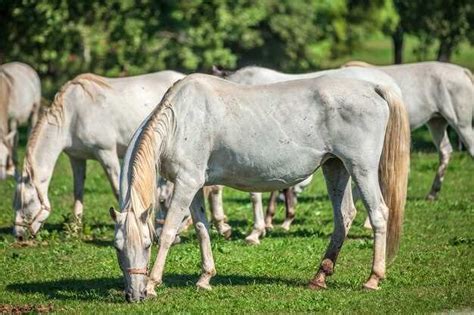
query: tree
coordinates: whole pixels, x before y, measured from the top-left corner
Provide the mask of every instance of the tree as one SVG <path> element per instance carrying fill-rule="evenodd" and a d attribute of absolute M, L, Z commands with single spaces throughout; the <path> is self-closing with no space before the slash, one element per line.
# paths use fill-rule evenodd
<path fill-rule="evenodd" d="M 452 53 L 462 40 L 468 40 L 474 37 L 472 29 L 474 25 L 474 4 L 468 0 L 435 0 L 431 1 L 411 0 L 394 0 L 394 4 L 400 17 L 400 22 L 395 31 L 391 34 L 393 39 L 394 49 L 395 63 L 402 63 L 403 37 L 404 34 L 409 34 L 417 36 L 420 40 L 420 51 L 424 51 L 430 45 L 437 40 L 439 43 L 437 58 L 440 61 L 449 61 Z"/>

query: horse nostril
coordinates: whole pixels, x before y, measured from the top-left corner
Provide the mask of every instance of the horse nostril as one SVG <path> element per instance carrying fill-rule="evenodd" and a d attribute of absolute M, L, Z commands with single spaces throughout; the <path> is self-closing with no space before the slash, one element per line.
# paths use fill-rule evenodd
<path fill-rule="evenodd" d="M 24 238 L 23 236 L 17 236 L 17 241 L 22 242 L 23 242 Z"/>

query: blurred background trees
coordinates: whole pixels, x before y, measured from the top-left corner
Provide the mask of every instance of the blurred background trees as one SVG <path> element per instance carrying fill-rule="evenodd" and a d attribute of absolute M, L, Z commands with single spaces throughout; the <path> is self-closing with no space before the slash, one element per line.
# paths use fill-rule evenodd
<path fill-rule="evenodd" d="M 149 0 L 135 1 L 131 0 L 85 1 L 59 0 L 0 0 L 0 63 L 15 60 L 23 61 L 33 65 L 54 89 L 78 73 L 89 72 L 112 76 L 129 75 L 167 69 L 174 69 L 185 72 L 208 72 L 213 63 L 232 68 L 255 64 L 292 72 L 315 70 L 329 66 L 330 62 L 346 58 L 372 37 L 384 34 L 393 38 L 395 61 L 401 62 L 406 35 L 418 38 L 414 53 L 422 59 L 433 46 L 438 46 L 438 60 L 448 60 L 461 42 L 474 41 L 472 29 L 474 15 L 472 1 L 460 0 L 407 1 L 403 0 L 285 0 L 167 0 L 157 1 Z"/>

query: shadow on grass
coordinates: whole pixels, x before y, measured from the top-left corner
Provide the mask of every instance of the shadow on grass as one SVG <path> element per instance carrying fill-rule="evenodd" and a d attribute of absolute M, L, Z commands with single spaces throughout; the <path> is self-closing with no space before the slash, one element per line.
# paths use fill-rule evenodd
<path fill-rule="evenodd" d="M 6 290 L 24 294 L 37 293 L 44 295 L 49 299 L 68 300 L 82 300 L 87 301 L 115 299 L 114 295 L 123 290 L 123 282 L 122 278 L 106 278 L 87 279 L 65 279 L 52 281 L 36 282 L 24 282 L 7 285 Z M 283 284 L 294 287 L 303 286 L 307 283 L 300 281 L 276 277 L 256 276 L 246 276 L 231 274 L 227 275 L 216 275 L 211 281 L 211 285 L 231 286 L 259 284 Z M 180 274 L 172 273 L 164 275 L 164 287 L 177 288 L 194 287 L 200 275 Z"/>

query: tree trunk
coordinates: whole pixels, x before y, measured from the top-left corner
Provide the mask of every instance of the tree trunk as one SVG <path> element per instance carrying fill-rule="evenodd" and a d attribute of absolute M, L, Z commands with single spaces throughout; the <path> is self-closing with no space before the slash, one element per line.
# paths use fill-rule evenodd
<path fill-rule="evenodd" d="M 401 64 L 403 61 L 403 54 L 404 34 L 401 25 L 398 25 L 395 31 L 392 35 L 393 44 L 394 52 L 394 63 L 397 64 Z"/>
<path fill-rule="evenodd" d="M 437 60 L 443 62 L 449 62 L 450 60 L 453 48 L 453 43 L 452 45 L 451 41 L 446 40 L 442 40 L 440 43 L 440 44 L 438 52 Z"/>

